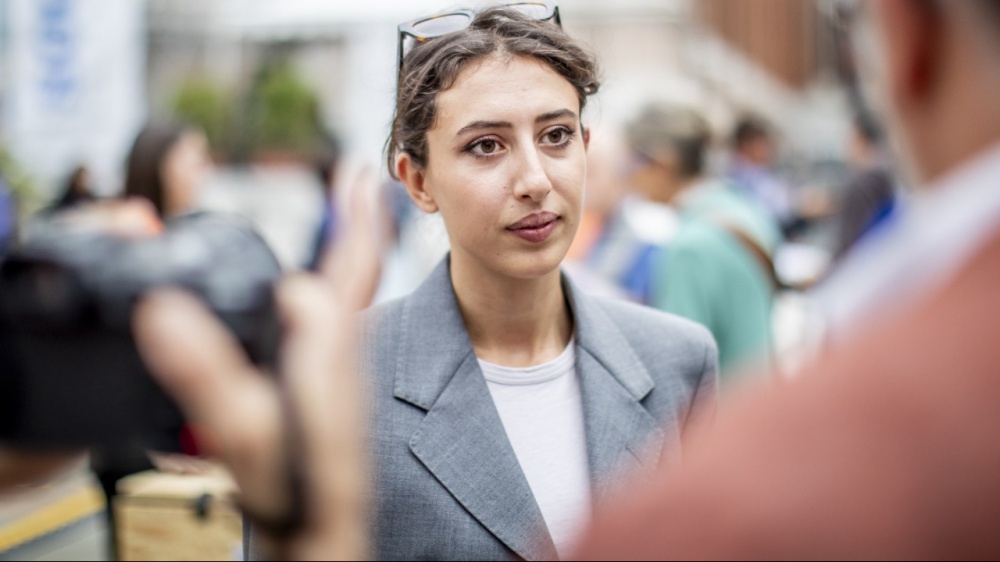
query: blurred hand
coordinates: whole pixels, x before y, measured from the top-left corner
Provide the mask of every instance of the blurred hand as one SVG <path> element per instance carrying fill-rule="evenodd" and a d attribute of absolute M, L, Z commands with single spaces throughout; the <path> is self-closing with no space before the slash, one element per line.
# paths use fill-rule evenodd
<path fill-rule="evenodd" d="M 352 187 L 343 236 L 325 260 L 321 275 L 296 275 L 278 287 L 278 303 L 284 329 L 278 377 L 269 376 L 254 368 L 230 333 L 195 298 L 174 290 L 151 295 L 137 308 L 134 324 L 140 352 L 162 385 L 176 399 L 198 435 L 199 446 L 228 466 L 241 490 L 243 505 L 249 514 L 264 521 L 281 520 L 292 508 L 289 467 L 296 466 L 301 472 L 305 503 L 304 527 L 290 537 L 271 537 L 272 554 L 295 559 L 364 559 L 367 553 L 367 484 L 362 389 L 354 367 L 354 312 L 368 305 L 375 289 L 379 270 L 378 221 L 374 212 L 376 187 L 371 173 L 362 173 Z"/>

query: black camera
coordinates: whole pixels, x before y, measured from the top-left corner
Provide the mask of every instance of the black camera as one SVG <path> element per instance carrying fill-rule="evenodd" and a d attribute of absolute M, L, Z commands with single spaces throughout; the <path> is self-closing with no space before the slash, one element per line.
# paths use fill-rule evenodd
<path fill-rule="evenodd" d="M 132 336 L 131 321 L 133 306 L 143 295 L 156 288 L 177 287 L 197 295 L 235 335 L 255 363 L 267 366 L 274 363 L 280 336 L 272 288 L 281 275 L 280 265 L 264 240 L 248 224 L 235 217 L 199 213 L 171 221 L 161 236 L 129 239 L 104 233 L 84 232 L 54 222 L 45 226 L 4 258 L 0 271 L 0 441 L 14 446 L 36 448 L 118 447 L 124 445 L 175 451 L 183 421 L 178 409 L 157 385 L 141 361 Z"/>

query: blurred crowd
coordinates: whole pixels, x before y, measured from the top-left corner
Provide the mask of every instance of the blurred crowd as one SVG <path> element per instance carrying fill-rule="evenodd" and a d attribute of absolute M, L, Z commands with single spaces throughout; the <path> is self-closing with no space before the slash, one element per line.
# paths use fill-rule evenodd
<path fill-rule="evenodd" d="M 774 300 L 787 293 L 803 294 L 830 273 L 840 259 L 893 216 L 906 194 L 893 173 L 881 126 L 871 113 L 860 108 L 851 123 L 845 149 L 849 174 L 818 210 L 804 188 L 785 179 L 780 164 L 781 136 L 764 118 L 749 114 L 739 118 L 727 135 L 715 130 L 696 106 L 655 102 L 637 109 L 633 118 L 619 129 L 606 125 L 594 132 L 589 157 L 588 190 L 582 225 L 564 267 L 583 288 L 594 293 L 626 299 L 694 320 L 710 328 L 719 345 L 724 376 L 776 366 L 774 334 Z M 86 166 L 71 170 L 58 197 L 31 217 L 20 216 L 12 191 L 0 183 L 0 231 L 6 244 L 15 239 L 18 227 L 25 232 L 44 227 L 48 221 L 70 219 L 91 207 L 103 208 L 106 220 L 121 220 L 154 233 L 164 220 L 198 211 L 215 164 L 204 132 L 192 124 L 151 124 L 137 136 L 125 164 L 125 181 L 120 198 L 97 197 Z M 434 220 L 418 212 L 399 183 L 390 180 L 382 187 L 391 243 L 379 302 L 403 295 L 415 288 L 447 249 L 447 242 Z M 290 264 L 291 269 L 317 269 L 324 249 L 336 238 L 338 219 L 337 181 L 342 155 L 336 144 L 329 142 L 316 150 L 315 160 L 302 162 L 303 170 L 312 170 L 314 187 L 320 192 L 321 209 L 311 229 L 310 245 L 300 249 L 301 262 Z M 149 212 L 146 218 L 130 218 L 134 204 L 119 209 L 115 201 L 143 202 Z"/>

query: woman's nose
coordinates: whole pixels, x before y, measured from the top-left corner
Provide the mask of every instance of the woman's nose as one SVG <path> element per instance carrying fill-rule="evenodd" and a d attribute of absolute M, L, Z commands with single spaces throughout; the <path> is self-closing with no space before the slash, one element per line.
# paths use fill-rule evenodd
<path fill-rule="evenodd" d="M 552 189 L 552 185 L 544 167 L 540 156 L 536 150 L 524 151 L 517 177 L 513 183 L 515 198 L 536 201 L 542 201 Z"/>

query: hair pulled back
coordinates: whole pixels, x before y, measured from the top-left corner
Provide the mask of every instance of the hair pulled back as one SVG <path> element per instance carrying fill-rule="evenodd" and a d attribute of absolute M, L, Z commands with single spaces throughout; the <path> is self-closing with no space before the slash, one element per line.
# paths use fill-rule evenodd
<path fill-rule="evenodd" d="M 547 65 L 567 80 L 576 90 L 582 112 L 588 96 L 597 92 L 600 86 L 595 56 L 551 22 L 535 20 L 511 8 L 497 7 L 478 13 L 468 28 L 435 38 L 415 46 L 405 58 L 401 69 L 394 116 L 390 135 L 386 145 L 387 163 L 391 177 L 396 177 L 395 164 L 398 154 L 407 153 L 418 166 L 426 166 L 428 159 L 426 134 L 434 125 L 436 114 L 435 102 L 437 94 L 452 87 L 463 69 L 470 63 L 490 56 L 534 58 Z"/>

